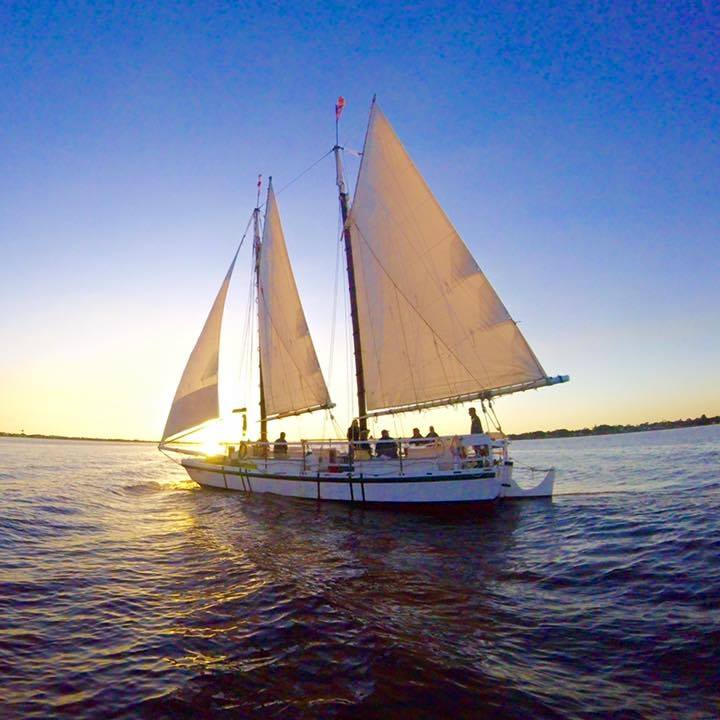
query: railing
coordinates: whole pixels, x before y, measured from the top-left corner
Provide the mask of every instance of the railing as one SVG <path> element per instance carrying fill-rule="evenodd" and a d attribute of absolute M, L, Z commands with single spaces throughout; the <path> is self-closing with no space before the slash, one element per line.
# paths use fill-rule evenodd
<path fill-rule="evenodd" d="M 370 472 L 374 475 L 383 475 L 386 467 L 388 475 L 407 474 L 422 469 L 460 470 L 481 467 L 490 468 L 508 461 L 507 443 L 505 439 L 482 434 L 466 436 L 446 436 L 435 438 L 384 438 L 354 441 L 339 439 L 314 439 L 295 442 L 254 442 L 226 443 L 226 455 L 217 461 L 232 464 L 251 462 L 265 470 L 279 467 L 278 463 L 295 467 L 295 471 L 303 473 L 355 473 Z"/>

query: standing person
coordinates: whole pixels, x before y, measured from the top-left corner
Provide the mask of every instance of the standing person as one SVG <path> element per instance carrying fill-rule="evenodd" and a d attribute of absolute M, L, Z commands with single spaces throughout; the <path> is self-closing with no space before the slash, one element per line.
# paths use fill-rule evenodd
<path fill-rule="evenodd" d="M 355 449 L 358 449 L 358 443 L 361 437 L 360 428 L 358 419 L 353 419 L 351 425 L 348 429 L 347 434 L 347 439 L 349 443 L 349 449 L 351 456 Z"/>
<path fill-rule="evenodd" d="M 398 450 L 397 443 L 390 436 L 388 430 L 381 430 L 381 438 L 376 442 L 375 451 L 377 457 L 386 457 L 392 459 L 398 459 Z"/>
<path fill-rule="evenodd" d="M 471 423 L 470 434 L 482 434 L 483 432 L 481 421 L 474 407 L 470 407 L 468 411 L 469 415 L 471 419 Z"/>
<path fill-rule="evenodd" d="M 483 434 L 483 431 L 481 421 L 476 412 L 475 408 L 471 407 L 468 411 L 471 419 L 471 428 L 470 433 L 473 435 Z M 475 453 L 478 457 L 487 455 L 487 450 L 484 446 L 477 445 L 473 446 Z"/>
<path fill-rule="evenodd" d="M 288 444 L 286 440 L 286 432 L 281 432 L 279 437 L 274 441 L 273 451 L 275 456 L 287 455 L 288 449 Z"/>
<path fill-rule="evenodd" d="M 427 435 L 424 437 L 431 439 L 438 438 L 439 436 L 436 432 L 434 428 L 434 426 L 429 426 L 429 431 Z"/>

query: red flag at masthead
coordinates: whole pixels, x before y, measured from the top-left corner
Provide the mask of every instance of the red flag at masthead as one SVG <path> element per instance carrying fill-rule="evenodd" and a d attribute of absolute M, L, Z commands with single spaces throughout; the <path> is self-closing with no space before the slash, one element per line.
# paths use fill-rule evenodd
<path fill-rule="evenodd" d="M 336 119 L 339 120 L 345 105 L 345 100 L 343 96 L 339 96 L 336 105 L 335 104 Z"/>

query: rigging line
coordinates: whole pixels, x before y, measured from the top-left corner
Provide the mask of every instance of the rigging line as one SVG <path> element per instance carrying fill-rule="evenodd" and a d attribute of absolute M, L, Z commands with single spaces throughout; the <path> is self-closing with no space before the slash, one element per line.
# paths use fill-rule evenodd
<path fill-rule="evenodd" d="M 174 463 L 178 465 L 182 465 L 181 461 L 170 455 L 168 453 L 164 448 L 160 447 L 159 448 L 160 452 L 167 458 L 169 459 Z"/>
<path fill-rule="evenodd" d="M 334 353 L 336 330 L 337 306 L 337 300 L 339 280 L 341 250 L 342 230 L 339 228 L 339 239 L 336 243 L 336 254 L 335 269 L 332 312 L 331 321 L 331 329 L 327 381 L 329 386 L 332 382 L 332 375 L 334 367 Z"/>
<path fill-rule="evenodd" d="M 351 419 L 355 417 L 353 394 L 352 389 L 353 383 L 351 375 L 351 361 L 354 366 L 354 359 L 351 360 L 350 348 L 348 316 L 349 318 L 348 303 L 348 298 L 349 292 L 347 282 L 347 273 L 343 272 L 342 277 L 343 313 L 343 337 L 345 361 L 345 381 L 346 395 L 345 397 L 347 410 Z"/>
<path fill-rule="evenodd" d="M 332 382 L 332 376 L 334 361 L 334 349 L 336 333 L 337 317 L 337 306 L 340 266 L 341 250 L 342 246 L 340 240 L 336 244 L 336 252 L 335 271 L 333 295 L 333 304 L 331 320 L 331 326 L 330 349 L 328 367 L 328 382 Z"/>
<path fill-rule="evenodd" d="M 280 194 L 312 170 L 334 151 L 332 147 L 326 153 L 291 180 L 275 192 L 276 196 Z M 258 209 L 264 209 L 268 201 L 258 206 Z"/>
<path fill-rule="evenodd" d="M 243 371 L 246 377 L 246 383 L 245 392 L 249 396 L 252 391 L 254 367 L 253 363 L 254 351 L 254 329 L 255 307 L 255 295 L 254 268 L 251 264 L 246 311 L 243 362 L 248 364 L 243 366 Z"/>
<path fill-rule="evenodd" d="M 490 413 L 486 407 L 484 398 L 481 398 L 481 407 L 486 420 L 487 429 L 490 430 L 490 424 L 492 423 L 496 430 L 502 432 L 496 417 L 493 420 L 493 417 Z"/>
<path fill-rule="evenodd" d="M 368 352 L 366 342 L 361 350 L 364 354 L 363 360 L 365 361 L 364 369 L 369 371 L 372 368 L 375 372 L 376 380 L 380 395 L 384 398 L 387 397 L 384 384 L 384 377 L 380 367 L 378 348 L 378 344 L 373 323 L 369 322 L 362 325 L 369 328 L 369 338 L 372 344 L 372 353 Z M 356 290 L 359 286 L 359 288 L 367 308 L 371 308 L 371 300 L 376 298 L 369 298 L 368 288 L 365 282 L 365 274 L 364 265 L 362 265 L 361 249 L 358 245 L 355 249 L 359 251 L 353 255 L 353 261 L 356 265 L 355 269 L 361 269 L 356 275 Z M 366 385 L 365 401 L 366 399 L 366 415 L 368 410 L 367 405 L 367 398 L 368 394 Z M 358 303 L 358 322 L 360 325 L 360 307 Z M 349 216 L 348 223 L 352 221 L 352 216 Z M 361 282 L 357 281 L 357 277 L 361 278 Z"/>
<path fill-rule="evenodd" d="M 256 292 L 254 268 L 254 261 L 250 269 L 251 274 L 250 285 L 250 301 L 248 306 L 249 318 L 249 328 L 248 345 L 249 351 L 248 360 L 249 364 L 248 371 L 247 392 L 249 397 L 255 387 L 259 385 L 259 377 L 257 384 L 255 381 L 255 371 L 259 373 L 258 362 L 256 362 L 255 353 L 260 351 L 256 347 L 256 341 L 257 337 L 255 332 L 256 312 Z"/>
<path fill-rule="evenodd" d="M 418 317 L 427 327 L 435 338 L 436 336 L 447 349 L 451 357 L 455 359 L 467 373 L 469 377 L 481 387 L 484 386 L 467 367 L 452 349 L 447 344 L 439 334 L 435 331 L 397 284 L 384 266 L 371 246 L 366 239 L 356 223 L 352 223 L 359 236 L 372 255 L 378 265 L 395 289 L 403 298 Z"/>
<path fill-rule="evenodd" d="M 243 329 L 241 337 L 241 342 L 239 376 L 241 379 L 245 377 L 245 373 L 250 372 L 251 352 L 251 347 L 249 343 L 251 342 L 251 318 L 253 311 L 253 290 L 254 284 L 253 277 L 254 269 L 251 264 L 250 271 L 250 275 L 245 306 L 245 314 L 243 320 Z M 247 388 L 243 386 L 243 390 L 247 393 Z"/>
<path fill-rule="evenodd" d="M 493 403 L 492 399 L 488 399 L 488 404 L 494 418 L 496 428 L 499 432 L 504 433 L 500 424 L 500 422 L 495 412 Z"/>
<path fill-rule="evenodd" d="M 240 367 L 240 377 L 242 377 L 244 371 L 245 355 L 244 351 L 246 347 L 248 327 L 248 319 L 247 316 L 244 320 L 244 327 L 242 337 L 243 350 L 241 350 Z M 239 244 L 238 253 L 246 238 L 254 216 L 254 210 L 250 217 L 247 223 Z"/>

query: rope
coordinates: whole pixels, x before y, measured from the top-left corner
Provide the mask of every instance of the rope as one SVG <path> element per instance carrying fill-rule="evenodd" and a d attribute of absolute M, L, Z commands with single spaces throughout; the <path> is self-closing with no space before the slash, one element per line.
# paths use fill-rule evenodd
<path fill-rule="evenodd" d="M 181 461 L 170 455 L 161 447 L 157 447 L 163 455 L 174 463 L 178 465 L 181 465 Z"/>
<path fill-rule="evenodd" d="M 499 432 L 504 434 L 498 418 L 494 410 L 492 399 L 488 399 L 488 405 L 494 419 L 495 426 L 498 431 Z"/>
<path fill-rule="evenodd" d="M 276 195 L 278 195 L 295 183 L 308 173 L 323 161 L 327 157 L 333 152 L 332 147 L 330 150 L 300 173 L 296 177 L 291 180 L 276 192 Z M 262 206 L 258 206 L 262 209 L 266 203 L 265 202 Z"/>
<path fill-rule="evenodd" d="M 487 402 L 490 408 L 490 414 L 488 410 L 485 405 L 485 399 L 481 399 L 481 406 L 486 422 L 486 426 L 489 430 L 491 423 L 499 433 L 503 432 L 499 422 L 493 408 L 491 399 Z"/>
<path fill-rule="evenodd" d="M 354 360 L 350 350 L 351 340 L 350 334 L 351 332 L 348 320 L 350 314 L 348 306 L 349 299 L 348 280 L 346 273 L 342 273 L 343 283 L 344 319 L 344 334 L 345 354 L 347 399 L 347 406 L 350 418 L 356 417 L 354 393 L 352 392 L 353 382 L 351 375 L 352 371 L 351 367 L 354 366 Z"/>
<path fill-rule="evenodd" d="M 333 302 L 331 320 L 331 329 L 327 376 L 327 384 L 329 388 L 332 383 L 332 376 L 334 368 L 334 355 L 336 331 L 337 319 L 337 304 L 340 268 L 341 248 L 342 246 L 340 240 L 336 244 L 336 254 L 334 284 L 333 295 Z M 325 415 L 323 421 L 323 437 L 325 434 L 326 424 L 329 418 L 336 427 L 337 423 L 331 411 L 328 411 Z M 339 235 L 342 240 L 342 231 L 339 227 Z"/>

